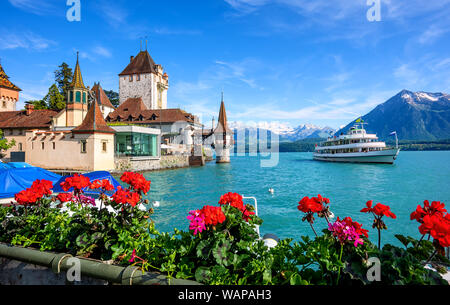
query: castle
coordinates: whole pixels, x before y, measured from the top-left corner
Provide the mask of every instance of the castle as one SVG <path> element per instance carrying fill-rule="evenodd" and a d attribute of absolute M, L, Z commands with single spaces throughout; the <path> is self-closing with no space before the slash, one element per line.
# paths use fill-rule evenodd
<path fill-rule="evenodd" d="M 68 89 L 65 109 L 58 111 L 49 109 L 37 110 L 30 104 L 25 106 L 25 110 L 16 111 L 16 104 L 19 99 L 19 88 L 11 83 L 0 64 L 0 127 L 4 132 L 4 137 L 8 140 L 14 140 L 16 145 L 4 153 L 7 160 L 26 162 L 34 166 L 57 171 L 133 170 L 142 170 L 157 169 L 161 160 L 163 150 L 164 154 L 188 157 L 194 153 L 194 136 L 202 133 L 203 126 L 199 121 L 198 117 L 178 108 L 167 108 L 168 75 L 163 70 L 162 66 L 155 64 L 148 51 L 140 51 L 136 57 L 132 56 L 129 64 L 119 75 L 119 108 L 113 106 L 99 83 L 95 83 L 92 88 L 86 87 L 83 80 L 78 55 L 72 81 Z M 225 108 L 222 98 L 218 127 L 213 132 L 219 136 L 220 147 L 229 148 L 232 133 L 227 126 Z M 229 162 L 229 152 L 221 150 L 218 154 L 218 162 Z"/>
<path fill-rule="evenodd" d="M 119 74 L 119 98 L 121 104 L 130 98 L 141 98 L 143 102 L 148 109 L 167 109 L 167 93 L 169 86 L 167 73 L 164 73 L 162 66 L 155 64 L 147 50 L 145 51 L 140 51 L 136 57 L 132 56 L 130 58 L 130 62 L 126 68 Z"/>

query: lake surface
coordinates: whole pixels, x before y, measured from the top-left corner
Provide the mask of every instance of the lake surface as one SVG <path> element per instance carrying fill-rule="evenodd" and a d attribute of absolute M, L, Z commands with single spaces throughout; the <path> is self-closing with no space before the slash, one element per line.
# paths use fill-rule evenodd
<path fill-rule="evenodd" d="M 236 192 L 246 196 L 253 196 L 257 198 L 259 215 L 264 222 L 260 229 L 262 236 L 266 233 L 275 233 L 278 237 L 299 240 L 301 235 L 314 236 L 308 223 L 301 221 L 302 213 L 297 210 L 298 201 L 305 196 L 315 196 L 319 194 L 330 199 L 330 207 L 334 214 L 342 218 L 348 216 L 363 224 L 364 228 L 369 229 L 369 237 L 373 242 L 377 241 L 376 230 L 372 229 L 372 215 L 359 213 L 369 199 L 391 206 L 391 210 L 397 215 L 397 219 L 385 219 L 389 230 L 382 232 L 382 244 L 387 242 L 399 245 L 393 234 L 401 234 L 420 237 L 417 223 L 409 218 L 410 213 L 426 199 L 445 202 L 450 209 L 450 151 L 432 152 L 401 152 L 394 165 L 333 163 L 312 161 L 312 153 L 280 153 L 277 166 L 267 168 L 261 167 L 261 162 L 269 158 L 260 156 L 233 156 L 230 164 L 218 164 L 211 162 L 203 167 L 181 169 L 146 173 L 146 177 L 151 180 L 151 190 L 148 196 L 150 201 L 160 201 L 160 207 L 155 208 L 155 213 L 152 217 L 158 230 L 172 232 L 174 228 L 189 230 L 187 217 L 189 210 L 198 209 L 207 204 L 217 205 L 221 195 L 228 192 Z M 319 231 L 327 227 L 325 220 L 316 218 L 315 229 Z M 268 188 L 274 188 L 274 195 L 268 192 Z M 249 199 L 246 203 L 253 203 Z"/>

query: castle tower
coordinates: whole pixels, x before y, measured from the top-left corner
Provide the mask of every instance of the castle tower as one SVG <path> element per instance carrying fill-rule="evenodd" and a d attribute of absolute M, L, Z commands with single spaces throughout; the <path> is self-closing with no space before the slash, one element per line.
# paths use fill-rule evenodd
<path fill-rule="evenodd" d="M 78 51 L 77 54 L 77 60 L 72 82 L 69 88 L 67 96 L 66 105 L 66 126 L 69 127 L 79 126 L 82 122 L 88 110 L 88 101 L 89 91 L 84 85 L 80 67 L 79 64 Z"/>
<path fill-rule="evenodd" d="M 114 161 L 114 140 L 115 130 L 108 126 L 104 119 L 98 103 L 92 102 L 82 124 L 72 130 L 74 140 L 78 142 L 80 146 L 80 152 L 87 155 L 87 164 L 93 171 L 100 170 L 111 170 L 115 168 Z"/>
<path fill-rule="evenodd" d="M 132 56 L 130 58 L 130 62 L 126 68 L 119 74 L 119 93 L 120 105 L 130 98 L 141 98 L 148 109 L 152 110 L 157 109 L 167 109 L 167 92 L 169 87 L 168 76 L 164 71 L 162 66 L 155 63 L 146 49 L 145 51 L 140 51 L 136 57 Z"/>
<path fill-rule="evenodd" d="M 3 68 L 0 62 L 0 112 L 9 111 L 16 111 L 16 104 L 19 99 L 19 92 L 22 90 L 11 82 L 3 69 Z"/>
<path fill-rule="evenodd" d="M 217 127 L 214 131 L 215 144 L 216 158 L 216 163 L 230 163 L 230 149 L 234 142 L 233 135 L 233 131 L 228 127 L 227 123 L 227 119 L 224 102 L 223 93 L 222 94 L 222 99 L 219 114 Z"/>

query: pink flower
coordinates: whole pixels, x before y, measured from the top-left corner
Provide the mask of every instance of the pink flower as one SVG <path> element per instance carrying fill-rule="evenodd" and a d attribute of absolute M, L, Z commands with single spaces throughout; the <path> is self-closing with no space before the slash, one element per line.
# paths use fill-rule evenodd
<path fill-rule="evenodd" d="M 136 257 L 136 250 L 134 249 L 132 253 L 131 257 L 129 261 L 131 263 L 133 263 Z"/>
<path fill-rule="evenodd" d="M 333 236 L 337 237 L 337 238 L 341 244 L 343 244 L 348 241 L 353 241 L 354 246 L 356 247 L 363 244 L 363 239 L 360 237 L 361 233 L 356 227 L 347 221 L 343 220 L 339 220 L 339 216 L 334 224 L 331 224 L 330 222 L 328 230 L 332 232 Z"/>
<path fill-rule="evenodd" d="M 199 210 L 189 211 L 190 216 L 187 216 L 187 219 L 190 220 L 190 224 L 189 229 L 194 231 L 193 234 L 196 235 L 204 230 L 206 230 L 206 227 L 205 220 L 202 214 Z"/>

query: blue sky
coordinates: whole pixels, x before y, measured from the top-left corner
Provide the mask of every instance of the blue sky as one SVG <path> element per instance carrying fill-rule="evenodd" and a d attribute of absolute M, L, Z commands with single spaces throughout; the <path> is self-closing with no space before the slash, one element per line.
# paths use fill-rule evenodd
<path fill-rule="evenodd" d="M 368 22 L 366 14 L 371 7 L 363 0 L 198 0 L 133 1 L 81 0 L 81 22 L 69 22 L 66 18 L 68 7 L 65 0 L 1 0 L 0 53 L 2 64 L 11 80 L 22 89 L 20 107 L 24 101 L 43 97 L 54 80 L 54 71 L 63 61 L 74 67 L 76 59 L 76 50 L 80 51 L 80 63 L 86 86 L 100 81 L 104 89 L 118 90 L 118 75 L 128 63 L 130 56 L 139 53 L 140 40 L 148 37 L 148 49 L 156 63 L 163 65 L 170 78 L 168 106 L 172 108 L 179 107 L 200 116 L 205 123 L 218 114 L 221 92 L 223 88 L 229 120 L 247 122 L 278 122 L 293 126 L 308 123 L 336 128 L 365 113 L 403 89 L 450 93 L 450 0 L 381 0 L 381 22 Z"/>

